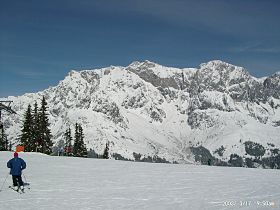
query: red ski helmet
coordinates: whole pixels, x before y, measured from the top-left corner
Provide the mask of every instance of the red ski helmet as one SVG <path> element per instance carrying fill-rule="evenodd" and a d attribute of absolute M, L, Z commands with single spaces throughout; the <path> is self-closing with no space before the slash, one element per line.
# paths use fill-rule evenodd
<path fill-rule="evenodd" d="M 14 152 L 14 157 L 18 157 L 18 153 L 16 152 Z"/>

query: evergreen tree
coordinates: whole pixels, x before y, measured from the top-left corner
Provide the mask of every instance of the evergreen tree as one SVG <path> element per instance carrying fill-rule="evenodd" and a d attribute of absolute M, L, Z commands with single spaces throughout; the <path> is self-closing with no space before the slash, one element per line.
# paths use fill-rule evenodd
<path fill-rule="evenodd" d="M 73 155 L 72 154 L 72 149 L 73 151 L 72 144 L 72 139 L 70 126 L 66 131 L 64 135 L 65 141 L 65 146 L 64 150 L 66 155 L 69 156 Z"/>
<path fill-rule="evenodd" d="M 1 122 L 0 127 L 0 151 L 7 151 L 8 149 L 8 147 L 7 136 L 5 135 L 4 128 L 3 124 Z"/>
<path fill-rule="evenodd" d="M 33 129 L 32 127 L 33 123 L 31 111 L 31 105 L 29 104 L 27 109 L 24 115 L 23 127 L 22 127 L 20 139 L 22 145 L 24 145 L 25 151 L 29 151 L 28 152 L 32 151 L 33 134 L 32 133 Z"/>
<path fill-rule="evenodd" d="M 51 154 L 52 150 L 53 143 L 51 140 L 51 136 L 52 138 L 51 132 L 49 128 L 49 123 L 47 111 L 47 103 L 44 96 L 43 97 L 41 103 L 41 105 L 38 116 L 39 116 L 39 137 L 37 143 L 37 151 L 40 152 L 47 154 Z"/>
<path fill-rule="evenodd" d="M 40 122 L 38 110 L 38 106 L 37 102 L 35 102 L 33 111 L 32 112 L 32 117 L 33 121 L 32 132 L 33 133 L 32 136 L 33 136 L 32 147 L 31 151 L 34 152 L 36 152 L 36 147 L 38 146 L 38 142 L 40 138 Z"/>
<path fill-rule="evenodd" d="M 79 125 L 79 129 L 80 143 L 81 147 L 80 145 L 80 153 L 81 157 L 87 157 L 87 150 L 84 140 L 85 137 L 83 129 L 80 123 Z"/>
<path fill-rule="evenodd" d="M 105 147 L 103 155 L 103 159 L 109 159 L 109 143 L 106 143 L 106 147 Z"/>
<path fill-rule="evenodd" d="M 73 149 L 73 155 L 76 156 L 77 156 L 78 151 L 79 147 L 78 149 L 79 143 L 79 138 L 78 127 L 78 123 L 76 123 L 75 126 L 74 142 Z"/>
<path fill-rule="evenodd" d="M 3 151 L 4 147 L 3 149 L 4 146 L 3 137 L 3 131 L 4 133 L 3 126 L 3 125 L 0 121 L 0 151 Z"/>
<path fill-rule="evenodd" d="M 73 155 L 77 157 L 87 157 L 87 150 L 84 141 L 84 136 L 82 126 L 80 124 L 76 123 L 75 128 L 75 136 L 73 150 Z"/>

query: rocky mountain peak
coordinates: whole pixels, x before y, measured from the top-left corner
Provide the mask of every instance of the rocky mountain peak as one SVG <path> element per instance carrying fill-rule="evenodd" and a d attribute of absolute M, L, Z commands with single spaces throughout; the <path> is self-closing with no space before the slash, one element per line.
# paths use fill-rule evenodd
<path fill-rule="evenodd" d="M 119 157 L 130 159 L 136 159 L 137 154 L 141 154 L 143 158 L 154 157 L 160 157 L 170 161 L 189 161 L 191 157 L 188 148 L 202 146 L 208 149 L 207 155 L 214 155 L 216 150 L 220 157 L 228 160 L 231 154 L 245 155 L 244 142 L 253 140 L 267 148 L 267 156 L 270 149 L 266 145 L 274 143 L 279 149 L 280 109 L 280 73 L 275 74 L 262 80 L 255 79 L 243 68 L 222 61 L 216 60 L 201 64 L 198 69 L 182 69 L 162 66 L 147 60 L 142 62 L 136 61 L 125 67 L 112 66 L 99 69 L 77 71 L 73 70 L 56 86 L 40 92 L 11 98 L 14 102 L 12 108 L 19 114 L 14 116 L 4 116 L 4 125 L 9 138 L 16 142 L 20 132 L 22 117 L 28 104 L 32 104 L 44 95 L 47 100 L 49 108 L 51 128 L 55 143 L 62 140 L 64 130 L 78 122 L 83 124 L 87 146 L 100 153 L 104 150 L 105 143 L 109 141 L 111 146 L 110 151 Z"/>
<path fill-rule="evenodd" d="M 216 74 L 227 74 L 232 77 L 247 77 L 250 75 L 247 71 L 247 70 L 242 67 L 237 66 L 218 60 L 214 60 L 206 63 L 201 64 L 199 70 L 202 71 L 204 72 L 202 73 L 206 73 L 207 71 L 216 72 Z"/>
<path fill-rule="evenodd" d="M 144 60 L 146 61 L 135 61 L 128 66 L 127 69 L 131 69 L 141 72 L 141 71 L 145 71 L 153 69 L 162 66 L 158 64 L 150 61 L 148 60 Z"/>
<path fill-rule="evenodd" d="M 205 67 L 213 68 L 213 67 L 221 65 L 232 65 L 230 64 L 220 60 L 212 60 L 210 61 L 209 61 L 205 63 L 200 64 L 200 68 Z"/>

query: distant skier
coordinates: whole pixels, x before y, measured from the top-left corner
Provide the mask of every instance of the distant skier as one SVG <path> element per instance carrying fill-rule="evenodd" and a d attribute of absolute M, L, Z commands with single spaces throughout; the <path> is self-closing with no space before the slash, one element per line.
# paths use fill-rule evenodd
<path fill-rule="evenodd" d="M 17 190 L 19 189 L 23 190 L 23 183 L 21 175 L 22 175 L 22 170 L 26 168 L 26 164 L 24 160 L 18 157 L 18 153 L 16 151 L 14 154 L 14 158 L 10 159 L 7 163 L 7 167 L 10 168 L 10 174 L 12 175 L 13 185 L 14 187 L 18 187 Z"/>

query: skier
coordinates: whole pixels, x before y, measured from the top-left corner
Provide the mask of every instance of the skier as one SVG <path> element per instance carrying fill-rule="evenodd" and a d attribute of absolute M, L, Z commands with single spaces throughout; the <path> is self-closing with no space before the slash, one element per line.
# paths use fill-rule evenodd
<path fill-rule="evenodd" d="M 10 174 L 12 175 L 13 185 L 14 189 L 18 191 L 20 188 L 23 192 L 24 186 L 23 188 L 23 183 L 21 175 L 22 174 L 22 170 L 26 168 L 26 164 L 24 160 L 18 157 L 18 153 L 16 151 L 14 154 L 14 158 L 10 159 L 7 163 L 7 167 L 10 168 Z M 17 189 L 15 188 L 16 186 L 17 188 Z"/>

